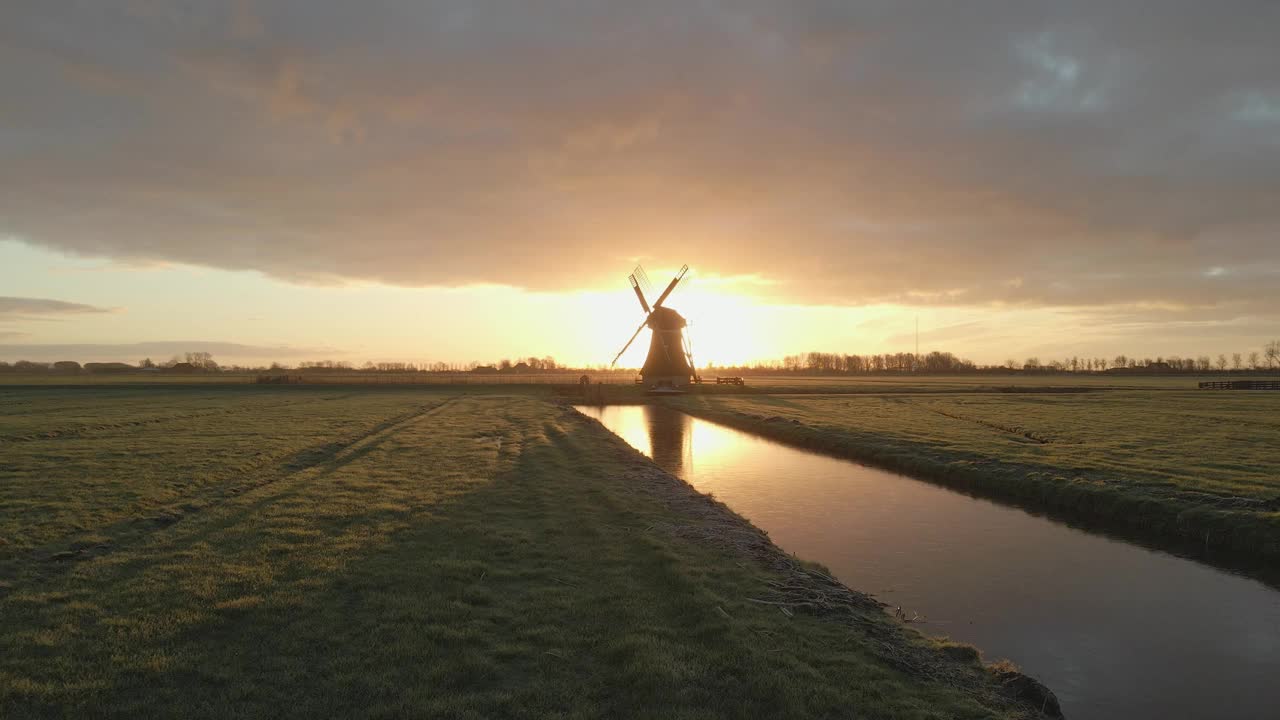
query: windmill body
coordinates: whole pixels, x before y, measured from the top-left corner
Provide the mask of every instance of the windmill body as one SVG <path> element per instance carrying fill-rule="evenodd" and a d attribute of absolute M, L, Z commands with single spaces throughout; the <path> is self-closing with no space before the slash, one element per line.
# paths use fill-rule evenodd
<path fill-rule="evenodd" d="M 641 371 L 642 382 L 651 387 L 679 387 L 689 384 L 695 373 L 685 349 L 684 330 L 688 323 L 677 311 L 666 307 L 658 307 L 650 314 L 647 323 L 652 332 L 649 351 Z"/>
<path fill-rule="evenodd" d="M 629 279 L 646 317 L 626 344 L 614 359 L 614 364 L 630 346 L 645 327 L 649 327 L 652 331 L 649 351 L 641 371 L 641 381 L 652 390 L 674 391 L 700 381 L 695 368 L 685 333 L 687 322 L 677 311 L 662 305 L 688 270 L 687 264 L 680 271 L 650 308 L 640 283 L 645 278 L 643 269 L 638 267 Z"/>

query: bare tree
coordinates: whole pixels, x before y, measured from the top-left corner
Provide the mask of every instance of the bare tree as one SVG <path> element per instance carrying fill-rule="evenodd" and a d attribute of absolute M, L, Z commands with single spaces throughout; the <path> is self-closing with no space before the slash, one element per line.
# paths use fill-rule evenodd
<path fill-rule="evenodd" d="M 1260 360 L 1258 351 L 1254 351 L 1249 353 L 1248 360 L 1249 368 L 1254 370 L 1259 369 L 1260 365 Z"/>
<path fill-rule="evenodd" d="M 1280 359 L 1280 340 L 1273 340 L 1264 347 L 1264 354 L 1267 360 L 1268 369 L 1272 369 Z"/>
<path fill-rule="evenodd" d="M 1228 360 L 1225 354 L 1219 354 L 1217 358 L 1216 363 L 1217 368 L 1220 372 L 1226 370 L 1228 364 Z"/>
<path fill-rule="evenodd" d="M 1232 354 L 1232 366 L 1234 371 L 1240 371 L 1242 367 L 1242 358 L 1241 353 L 1237 352 Z"/>
<path fill-rule="evenodd" d="M 211 353 L 202 351 L 200 352 L 189 352 L 185 354 L 186 362 L 198 368 L 206 370 L 215 370 L 218 368 L 217 364 L 213 359 Z"/>

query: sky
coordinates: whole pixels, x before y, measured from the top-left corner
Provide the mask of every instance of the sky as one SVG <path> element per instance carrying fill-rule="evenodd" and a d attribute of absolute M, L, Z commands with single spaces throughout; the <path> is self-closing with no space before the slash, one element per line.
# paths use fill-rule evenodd
<path fill-rule="evenodd" d="M 689 318 L 695 360 L 731 364 L 810 350 L 868 353 L 912 351 L 919 321 L 921 350 L 948 350 L 986 363 L 1034 357 L 1248 353 L 1280 335 L 1280 53 L 1274 49 L 1280 2 L 779 2 L 695 0 L 645 2 L 207 1 L 127 0 L 115 3 L 0 3 L 0 359 L 131 360 L 203 349 L 230 363 L 313 359 L 469 362 L 548 354 L 570 364 L 606 364 L 643 317 L 625 278 L 638 261 L 660 287 L 681 263 L 694 268 L 669 303 Z M 643 341 L 622 362 L 643 361 Z"/>

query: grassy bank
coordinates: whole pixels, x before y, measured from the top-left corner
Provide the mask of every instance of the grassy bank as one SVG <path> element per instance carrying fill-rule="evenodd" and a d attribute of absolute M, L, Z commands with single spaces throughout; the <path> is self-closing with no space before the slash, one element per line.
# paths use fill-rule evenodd
<path fill-rule="evenodd" d="M 467 395 L 433 389 L 190 388 L 56 390 L 31 388 L 0 391 L 0 717 L 131 716 L 204 717 L 806 717 L 951 718 L 1035 717 L 1036 711 L 1005 696 L 1026 680 L 979 665 L 970 649 L 941 646 L 890 620 L 874 602 L 780 552 L 749 524 L 652 465 L 603 428 L 562 407 L 531 396 Z"/>
<path fill-rule="evenodd" d="M 799 446 L 825 451 L 1068 517 L 1096 527 L 1121 529 L 1170 544 L 1190 543 L 1252 559 L 1280 559 L 1280 393 L 1115 390 L 1080 394 L 961 394 L 949 395 L 686 397 L 671 402 L 694 414 Z"/>

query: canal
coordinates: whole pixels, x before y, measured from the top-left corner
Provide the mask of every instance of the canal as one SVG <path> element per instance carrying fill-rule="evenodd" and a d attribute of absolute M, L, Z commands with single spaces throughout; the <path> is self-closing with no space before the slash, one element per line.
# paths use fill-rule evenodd
<path fill-rule="evenodd" d="M 1280 719 L 1280 592 L 1258 581 L 1185 559 L 1083 531 L 1013 508 L 893 473 L 796 449 L 659 406 L 578 407 L 671 473 L 714 496 L 764 530 L 785 550 L 828 566 L 842 582 L 903 610 L 921 632 L 975 644 L 987 660 L 1008 659 L 1055 691 L 1068 718 L 1253 718 Z"/>

